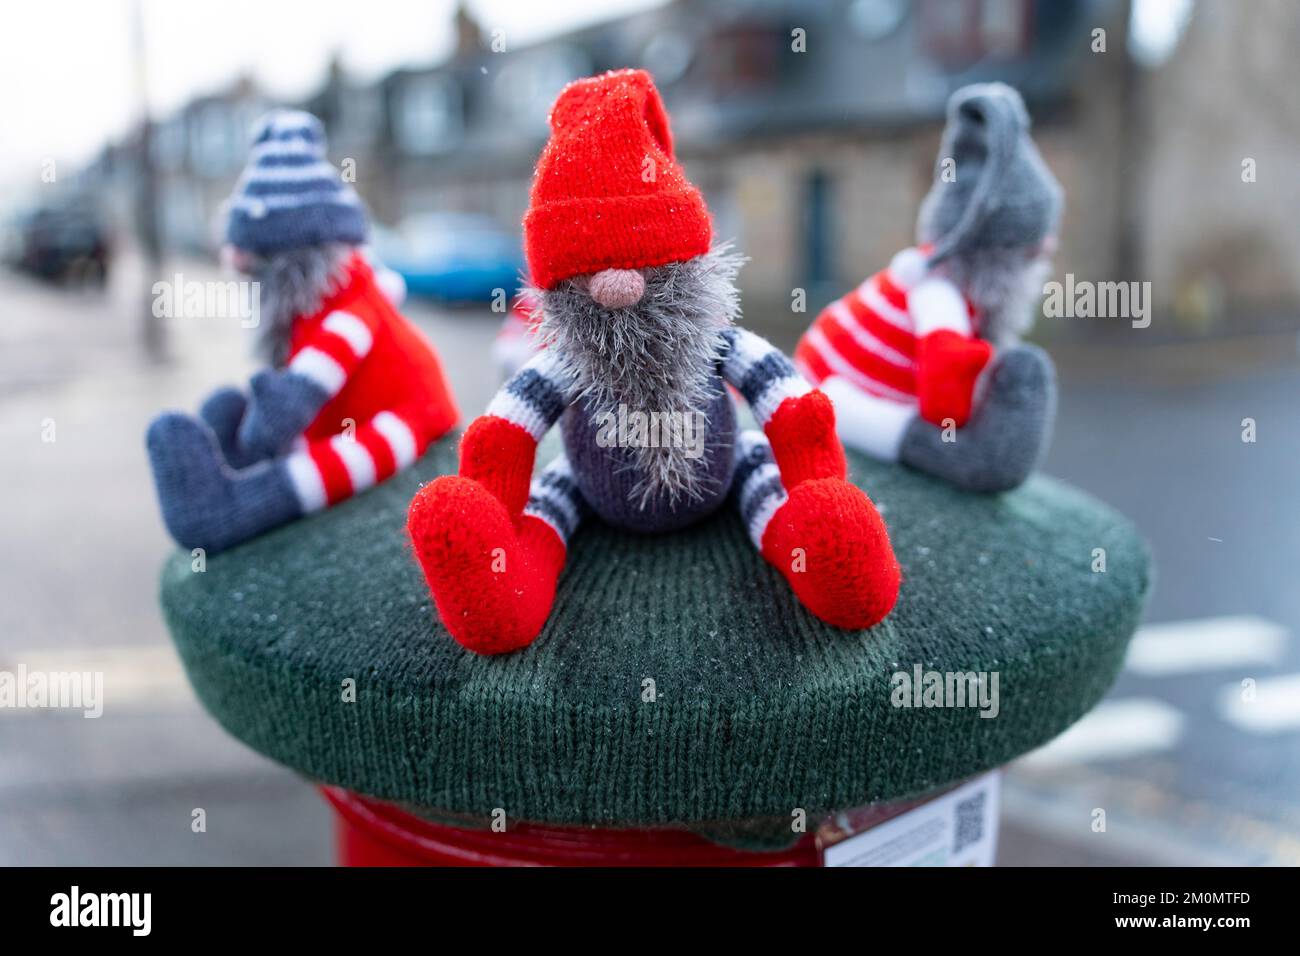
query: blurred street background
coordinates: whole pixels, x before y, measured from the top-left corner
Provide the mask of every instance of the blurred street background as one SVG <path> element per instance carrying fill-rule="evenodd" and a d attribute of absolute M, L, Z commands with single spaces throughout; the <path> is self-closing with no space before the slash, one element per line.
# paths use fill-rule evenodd
<path fill-rule="evenodd" d="M 0 509 L 0 669 L 95 670 L 105 673 L 105 716 L 0 709 L 0 864 L 329 863 L 329 812 L 310 786 L 231 739 L 198 707 L 156 609 L 156 575 L 171 546 L 158 518 L 142 440 L 147 421 L 162 408 L 192 409 L 215 386 L 247 380 L 249 334 L 235 318 L 155 319 L 150 308 L 155 281 L 216 281 L 221 204 L 244 163 L 250 124 L 270 105 L 303 106 L 326 122 L 333 161 L 349 171 L 376 219 L 375 253 L 404 276 L 411 294 L 404 309 L 437 344 L 465 415 L 482 410 L 499 380 L 490 355 L 504 316 L 496 306 L 521 266 L 518 227 L 549 104 L 565 81 L 608 68 L 646 66 L 663 90 L 687 172 L 705 191 L 720 234 L 751 258 L 741 277 L 746 322 L 788 350 L 815 313 L 910 242 L 917 205 L 929 182 L 947 93 L 966 82 L 1001 78 L 1026 94 L 1041 149 L 1068 192 L 1056 280 L 1149 283 L 1150 326 L 1123 318 L 1042 318 L 1033 335 L 1056 360 L 1063 386 L 1057 434 L 1046 470 L 1100 497 L 1135 521 L 1155 552 L 1156 588 L 1124 672 L 1107 701 L 1072 731 L 1012 766 L 1004 787 L 1002 864 L 1300 863 L 1300 508 L 1300 244 L 1297 151 L 1300 146 L 1300 6 L 1286 0 L 875 0 L 555 3 L 528 14 L 507 3 L 368 3 L 363 31 L 350 4 L 317 3 L 324 27 L 302 36 L 287 13 L 250 38 L 258 4 L 32 3 L 0 45 L 0 86 L 17 119 L 0 126 L 0 433 L 7 469 Z M 44 64 L 57 78 L 28 76 L 32 55 L 64 42 L 69 17 L 108 17 L 84 66 Z M 191 811 L 207 810 L 207 833 L 191 832 Z M 791 309 L 795 290 L 805 290 L 808 312 Z"/>

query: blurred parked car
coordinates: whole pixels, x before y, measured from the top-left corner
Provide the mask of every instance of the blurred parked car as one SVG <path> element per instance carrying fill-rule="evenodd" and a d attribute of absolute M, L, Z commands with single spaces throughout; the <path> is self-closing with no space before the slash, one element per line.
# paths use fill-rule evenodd
<path fill-rule="evenodd" d="M 5 262 L 12 267 L 47 280 L 106 283 L 111 257 L 111 246 L 107 229 L 101 217 L 88 203 L 65 203 L 60 205 L 38 207 L 19 214 L 8 224 L 4 253 Z"/>
<path fill-rule="evenodd" d="M 502 289 L 511 297 L 518 286 L 522 260 L 519 236 L 498 228 L 488 217 L 454 213 L 430 213 L 407 217 L 395 230 L 375 226 L 373 244 L 378 258 L 405 280 L 408 294 L 453 302 L 489 301 Z"/>

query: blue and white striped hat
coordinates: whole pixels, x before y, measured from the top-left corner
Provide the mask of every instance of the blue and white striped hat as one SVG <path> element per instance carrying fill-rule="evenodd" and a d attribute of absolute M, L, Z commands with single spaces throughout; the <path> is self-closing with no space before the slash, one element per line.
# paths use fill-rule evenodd
<path fill-rule="evenodd" d="M 327 160 L 324 130 L 319 120 L 307 112 L 281 109 L 271 112 L 260 121 L 254 134 L 250 158 L 230 200 L 226 240 L 236 247 L 261 254 L 326 243 L 362 244 L 366 237 L 366 217 L 358 196 Z"/>

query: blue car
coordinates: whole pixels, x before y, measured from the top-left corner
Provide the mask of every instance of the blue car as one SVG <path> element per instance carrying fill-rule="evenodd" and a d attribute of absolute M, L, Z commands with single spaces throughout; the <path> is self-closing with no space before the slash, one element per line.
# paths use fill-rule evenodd
<path fill-rule="evenodd" d="M 375 227 L 374 246 L 379 259 L 404 279 L 408 295 L 426 297 L 448 302 L 470 302 L 491 301 L 502 289 L 507 299 L 512 298 L 518 286 L 523 261 L 518 234 L 503 231 L 485 216 L 454 213 L 430 213 L 411 216 L 403 220 L 395 230 Z"/>

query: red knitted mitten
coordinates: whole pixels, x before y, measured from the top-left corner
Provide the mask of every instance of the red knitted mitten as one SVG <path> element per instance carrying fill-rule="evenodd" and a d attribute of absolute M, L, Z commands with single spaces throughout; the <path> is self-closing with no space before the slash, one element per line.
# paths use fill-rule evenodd
<path fill-rule="evenodd" d="M 870 627 L 885 617 L 896 603 L 902 575 L 891 546 L 885 523 L 866 494 L 845 480 L 847 466 L 843 448 L 834 430 L 834 409 L 829 399 L 816 389 L 804 395 L 783 400 L 765 428 L 789 499 L 777 509 L 762 536 L 762 555 L 785 576 L 802 603 L 819 618 L 835 626 L 853 629 Z"/>
<path fill-rule="evenodd" d="M 976 379 L 992 357 L 993 347 L 985 340 L 967 338 L 953 331 L 944 329 L 928 334 L 918 342 L 917 361 L 918 372 L 917 387 L 921 417 L 937 427 L 945 427 L 947 418 L 960 429 L 970 418 Z"/>
<path fill-rule="evenodd" d="M 895 606 L 902 576 L 890 543 L 885 523 L 866 495 L 858 488 L 841 479 L 827 478 L 807 481 L 788 491 L 789 497 L 770 520 L 762 540 L 762 555 L 786 577 L 799 600 L 816 616 L 834 626 L 850 629 L 869 628 L 884 618 Z"/>
<path fill-rule="evenodd" d="M 469 426 L 462 441 L 460 476 L 442 476 L 419 490 L 408 509 L 408 533 L 441 617 L 452 636 L 467 649 L 486 654 L 506 653 L 527 645 L 537 636 L 549 615 L 557 579 L 567 554 L 563 541 L 546 522 L 524 513 L 537 442 L 520 427 L 495 416 L 483 416 Z"/>
<path fill-rule="evenodd" d="M 549 524 L 531 515 L 519 515 L 512 519 L 502 504 L 477 481 L 457 476 L 442 476 L 420 490 L 410 505 L 407 528 L 442 620 L 454 638 L 466 648 L 482 654 L 506 653 L 528 645 L 540 632 L 550 612 L 558 577 L 565 561 L 566 547 Z"/>

